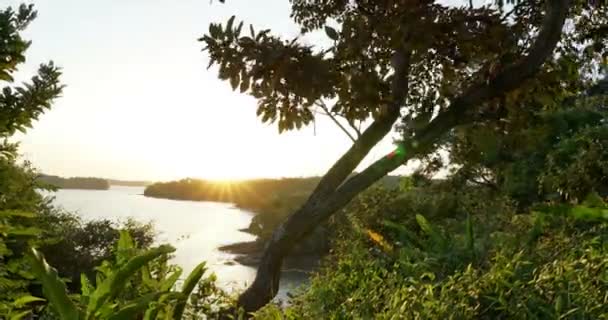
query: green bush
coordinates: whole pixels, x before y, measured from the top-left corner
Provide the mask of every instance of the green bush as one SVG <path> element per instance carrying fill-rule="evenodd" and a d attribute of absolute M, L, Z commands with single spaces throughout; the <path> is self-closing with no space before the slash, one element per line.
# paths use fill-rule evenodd
<path fill-rule="evenodd" d="M 333 226 L 340 231 L 334 239 L 332 253 L 312 279 L 311 285 L 293 298 L 290 307 L 284 310 L 270 304 L 255 315 L 260 319 L 529 319 L 607 319 L 608 312 L 608 207 L 596 196 L 580 205 L 543 205 L 525 214 L 517 214 L 513 204 L 507 199 L 482 193 L 476 188 L 461 188 L 454 202 L 448 206 L 436 200 L 455 196 L 441 193 L 438 185 L 411 189 L 405 194 L 395 197 L 396 191 L 373 189 L 356 199 Z M 421 210 L 429 210 L 434 215 L 425 215 Z"/>

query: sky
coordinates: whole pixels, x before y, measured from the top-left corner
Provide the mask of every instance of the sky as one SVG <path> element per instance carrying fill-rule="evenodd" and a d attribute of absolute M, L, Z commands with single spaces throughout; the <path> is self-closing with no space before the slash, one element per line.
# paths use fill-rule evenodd
<path fill-rule="evenodd" d="M 207 31 L 210 22 L 224 22 L 233 15 L 258 29 L 270 28 L 276 34 L 291 38 L 298 34 L 298 27 L 289 19 L 290 5 L 288 0 L 229 0 L 225 5 L 216 0 L 115 0 L 93 1 L 63 0 L 38 0 L 32 1 L 38 11 L 38 17 L 24 33 L 25 38 L 32 41 L 25 63 L 16 78 L 23 80 L 30 78 L 39 64 L 51 60 L 62 68 L 62 81 L 66 86 L 63 94 L 26 134 L 17 136 L 23 157 L 44 173 L 65 176 L 95 176 L 115 179 L 164 181 L 190 177 L 213 179 L 235 179 L 263 177 L 311 176 L 323 174 L 350 145 L 350 139 L 327 118 L 318 118 L 315 131 L 312 126 L 302 130 L 279 135 L 276 125 L 263 124 L 256 116 L 256 100 L 248 95 L 232 91 L 228 82 L 218 80 L 216 68 L 207 69 L 208 59 L 198 39 Z M 362 169 L 393 149 L 392 140 L 396 135 L 391 133 L 371 152 L 358 169 Z M 306 39 L 312 44 L 322 44 L 325 39 L 319 34 Z M 13 0 L 0 0 L 0 8 L 22 2 Z M 409 173 L 412 166 L 399 168 L 396 173 Z"/>

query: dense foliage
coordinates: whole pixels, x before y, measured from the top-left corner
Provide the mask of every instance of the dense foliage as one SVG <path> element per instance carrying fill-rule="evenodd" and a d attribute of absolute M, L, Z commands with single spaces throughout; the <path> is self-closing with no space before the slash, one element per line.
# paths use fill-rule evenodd
<path fill-rule="evenodd" d="M 169 244 L 145 250 L 139 250 L 127 231 L 122 231 L 120 238 L 116 244 L 114 259 L 110 261 L 105 261 L 98 267 L 93 281 L 83 273 L 80 292 L 75 299 L 67 294 L 65 283 L 60 279 L 56 270 L 47 264 L 43 256 L 33 248 L 28 255 L 28 259 L 32 266 L 32 272 L 43 285 L 45 296 L 49 302 L 50 309 L 46 310 L 47 315 L 56 315 L 63 319 L 196 319 L 202 317 L 215 318 L 231 306 L 229 298 L 215 286 L 214 274 L 203 278 L 206 271 L 205 262 L 197 265 L 177 289 L 176 284 L 182 273 L 181 269 L 167 263 L 169 254 L 175 250 Z M 195 300 L 189 303 L 192 292 Z"/>
<path fill-rule="evenodd" d="M 592 100 L 586 94 L 547 110 L 530 109 L 525 121 L 512 118 L 505 131 L 491 130 L 479 125 L 461 128 L 448 143 L 456 166 L 445 180 L 429 180 L 425 175 L 435 173 L 442 163 L 428 160 L 415 177 L 404 178 L 399 189 L 374 188 L 360 196 L 330 222 L 334 230 L 331 253 L 321 270 L 313 277 L 311 286 L 302 290 L 292 301 L 292 306 L 283 311 L 272 305 L 258 312 L 257 317 L 263 319 L 279 316 L 288 319 L 313 318 L 356 319 L 423 319 L 430 318 L 453 319 L 606 319 L 608 311 L 608 206 L 605 201 L 607 188 L 605 159 L 608 155 L 606 129 L 605 96 L 608 91 L 596 91 Z"/>
<path fill-rule="evenodd" d="M 608 208 L 604 202 L 593 201 L 564 211 L 549 207 L 518 215 L 513 201 L 503 196 L 496 196 L 479 186 L 456 190 L 449 186 L 434 185 L 416 187 L 406 192 L 376 188 L 361 196 L 345 210 L 332 246 L 333 251 L 322 269 L 313 277 L 311 285 L 292 300 L 292 306 L 282 312 L 270 305 L 257 314 L 260 319 L 274 318 L 280 315 L 286 319 L 427 319 L 431 318 L 452 319 L 604 319 L 608 313 Z"/>
<path fill-rule="evenodd" d="M 258 101 L 257 114 L 263 123 L 277 123 L 279 132 L 299 129 L 314 122 L 318 114 L 329 114 L 354 143 L 329 169 L 307 200 L 274 230 L 252 285 L 239 297 L 239 304 L 252 312 L 270 301 L 276 292 L 282 261 L 297 243 L 377 181 L 410 160 L 424 160 L 428 171 L 443 167 L 439 162 L 443 151 L 452 151 L 453 165 L 465 167 L 462 183 L 480 181 L 501 188 L 516 199 L 520 210 L 556 191 L 557 196 L 579 201 L 589 189 L 564 190 L 560 166 L 543 173 L 539 166 L 545 166 L 545 158 L 575 157 L 574 153 L 560 155 L 541 154 L 557 144 L 572 151 L 574 145 L 592 150 L 572 170 L 584 169 L 594 173 L 581 179 L 582 184 L 601 173 L 600 165 L 590 166 L 589 162 L 603 146 L 601 142 L 590 144 L 561 141 L 585 133 L 583 127 L 574 127 L 575 132 L 555 132 L 551 142 L 534 130 L 543 125 L 542 115 L 581 93 L 595 78 L 608 54 L 607 36 L 608 8 L 596 2 L 560 0 L 462 2 L 458 4 L 430 0 L 398 1 L 291 0 L 291 16 L 302 32 L 290 38 L 246 25 L 233 16 L 224 23 L 212 23 L 201 40 L 220 79 L 230 83 L 234 90 L 251 95 Z M 400 134 L 395 151 L 380 158 L 357 174 L 353 172 L 373 148 L 394 128 L 396 123 Z M 530 142 L 528 154 L 517 153 L 503 162 L 504 154 L 534 137 L 543 140 L 541 146 Z M 309 44 L 307 35 L 325 32 L 327 42 Z M 544 179 L 547 190 L 530 189 L 537 178 Z M 489 153 L 479 156 L 477 150 L 467 151 L 470 144 Z M 478 155 L 478 164 L 469 158 L 471 154 Z M 601 139 L 601 132 L 590 133 Z"/>
<path fill-rule="evenodd" d="M 515 111 L 505 111 L 503 124 L 497 126 L 485 124 L 479 124 L 460 128 L 448 143 L 451 165 L 459 165 L 456 173 L 463 181 L 502 190 L 518 201 L 521 205 L 528 205 L 534 202 L 559 197 L 572 200 L 582 199 L 595 187 L 596 191 L 603 195 L 608 195 L 605 184 L 606 175 L 602 150 L 605 146 L 605 136 L 606 100 L 608 91 L 596 90 L 593 97 L 583 96 L 574 98 L 557 105 L 542 105 L 531 101 L 531 107 Z M 429 166 L 427 174 L 435 171 Z M 608 77 L 598 83 L 608 81 Z"/>
<path fill-rule="evenodd" d="M 17 131 L 24 131 L 46 110 L 50 108 L 52 101 L 60 95 L 63 87 L 59 82 L 60 70 L 51 63 L 42 65 L 31 80 L 19 86 L 13 85 L 13 76 L 19 64 L 25 61 L 25 52 L 31 43 L 21 38 L 21 33 L 37 15 L 32 6 L 21 5 L 16 11 L 10 7 L 0 11 L 0 79 L 3 87 L 0 93 L 0 319 L 20 319 L 32 313 L 38 313 L 44 304 L 43 300 L 31 296 L 40 293 L 40 286 L 34 279 L 31 267 L 25 257 L 30 246 L 38 247 L 58 269 L 60 276 L 68 278 L 71 291 L 79 287 L 81 273 L 89 275 L 94 274 L 94 269 L 101 261 L 113 258 L 112 244 L 119 239 L 119 229 L 130 230 L 139 245 L 145 248 L 151 244 L 154 234 L 151 226 L 132 221 L 117 223 L 106 220 L 84 221 L 77 216 L 57 209 L 50 204 L 51 198 L 45 197 L 40 191 L 49 187 L 38 180 L 39 174 L 29 162 L 20 161 L 18 155 L 18 145 L 7 140 Z"/>
<path fill-rule="evenodd" d="M 103 190 L 107 190 L 110 188 L 110 184 L 108 180 L 99 178 L 87 177 L 78 177 L 64 178 L 57 176 L 43 175 L 39 175 L 41 176 L 37 179 L 41 182 L 60 189 L 84 189 Z"/>
<path fill-rule="evenodd" d="M 321 225 L 330 231 L 331 251 L 308 288 L 303 288 L 284 310 L 271 304 L 254 314 L 259 319 L 429 319 L 608 319 L 608 144 L 606 116 L 606 80 L 597 82 L 601 69 L 598 61 L 606 56 L 606 9 L 581 1 L 550 1 L 545 8 L 540 1 L 518 1 L 506 12 L 503 1 L 483 7 L 447 7 L 431 1 L 292 1 L 293 16 L 305 34 L 322 28 L 333 44 L 329 50 L 316 48 L 249 28 L 250 36 L 241 36 L 243 25 L 232 18 L 224 25 L 212 24 L 203 40 L 223 80 L 259 99 L 258 113 L 264 121 L 278 122 L 279 131 L 295 129 L 314 121 L 313 108 L 332 99 L 336 104 L 324 110 L 344 118 L 358 136 L 353 146 L 324 178 L 261 180 L 227 183 L 191 180 L 154 184 L 146 189 L 146 196 L 193 200 L 226 201 L 259 212 L 249 228 L 270 244 L 253 290 L 244 291 L 258 300 L 239 299 L 239 305 L 252 310 L 267 302 L 278 285 L 275 269 L 288 250 Z M 20 34 L 36 15 L 31 6 L 0 11 L 0 81 L 6 84 L 0 94 L 0 206 L 0 317 L 14 319 L 34 315 L 49 319 L 199 319 L 234 314 L 234 302 L 215 286 L 214 275 L 206 276 L 203 262 L 178 286 L 182 270 L 167 263 L 174 249 L 167 245 L 151 248 L 153 233 L 151 226 L 134 222 L 86 221 L 55 209 L 37 189 L 44 188 L 31 164 L 18 161 L 17 145 L 6 141 L 17 131 L 24 131 L 61 94 L 60 71 L 51 63 L 43 65 L 28 84 L 13 86 L 13 75 L 29 44 Z M 351 173 L 363 157 L 401 118 L 399 149 L 358 174 Z M 389 188 L 379 183 L 365 192 L 358 194 L 407 159 L 406 150 L 422 160 L 420 171 Z M 542 33 L 552 26 L 562 30 L 566 4 L 570 15 L 562 39 Z M 449 166 L 447 178 L 435 181 L 428 177 Z M 274 233 L 267 232 L 294 209 L 295 213 Z M 372 117 L 375 122 L 361 133 L 356 124 Z M 449 151 L 449 165 L 443 162 L 438 150 Z M 330 20 L 338 23 L 340 31 L 327 24 Z"/>
<path fill-rule="evenodd" d="M 6 140 L 17 131 L 24 131 L 45 110 L 49 108 L 51 101 L 60 94 L 62 88 L 58 81 L 60 71 L 51 63 L 41 66 L 37 75 L 32 78 L 30 82 L 19 86 L 12 85 L 14 72 L 19 64 L 25 61 L 24 54 L 30 43 L 21 38 L 20 34 L 37 15 L 31 6 L 21 5 L 17 11 L 9 7 L 0 11 L 0 81 L 2 85 L 0 96 L 0 300 L 0 313 L 3 317 L 23 315 L 23 309 L 28 303 L 35 302 L 28 299 L 28 290 L 32 277 L 23 258 L 24 251 L 28 244 L 37 244 L 41 239 L 37 236 L 40 232 L 35 223 L 35 213 L 41 206 L 40 197 L 34 188 L 35 184 L 29 164 L 18 165 L 15 160 L 17 145 Z"/>

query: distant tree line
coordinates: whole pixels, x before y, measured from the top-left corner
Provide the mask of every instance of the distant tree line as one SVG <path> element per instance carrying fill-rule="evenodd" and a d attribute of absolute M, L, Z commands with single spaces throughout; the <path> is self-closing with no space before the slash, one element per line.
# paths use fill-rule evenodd
<path fill-rule="evenodd" d="M 77 189 L 100 190 L 107 190 L 110 188 L 110 184 L 108 180 L 100 178 L 88 177 L 78 177 L 64 178 L 57 176 L 45 175 L 41 175 L 38 179 L 40 183 L 44 183 L 61 189 Z"/>
<path fill-rule="evenodd" d="M 241 207 L 255 210 L 266 203 L 269 197 L 278 194 L 293 194 L 301 192 L 308 193 L 319 183 L 319 177 L 310 177 L 308 178 L 257 179 L 228 182 L 221 182 L 188 178 L 176 181 L 154 183 L 146 188 L 144 192 L 144 196 L 180 200 L 231 202 Z"/>
<path fill-rule="evenodd" d="M 109 184 L 112 185 L 120 186 L 139 187 L 144 187 L 149 185 L 153 183 L 149 181 L 132 181 L 118 180 L 108 179 Z"/>

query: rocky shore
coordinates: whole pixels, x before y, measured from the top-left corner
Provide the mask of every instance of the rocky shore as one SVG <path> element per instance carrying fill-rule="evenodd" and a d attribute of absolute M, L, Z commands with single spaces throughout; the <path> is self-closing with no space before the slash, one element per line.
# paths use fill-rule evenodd
<path fill-rule="evenodd" d="M 234 261 L 240 264 L 254 267 L 258 266 L 261 260 L 264 249 L 264 243 L 260 241 L 251 241 L 247 242 L 240 242 L 222 246 L 218 248 L 221 251 L 235 255 Z M 296 251 L 285 259 L 283 266 L 284 271 L 295 270 L 306 272 L 309 272 L 315 269 L 318 265 L 322 256 L 322 253 L 300 252 Z"/>

